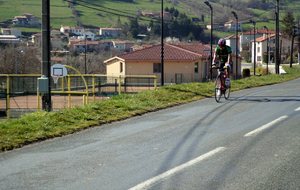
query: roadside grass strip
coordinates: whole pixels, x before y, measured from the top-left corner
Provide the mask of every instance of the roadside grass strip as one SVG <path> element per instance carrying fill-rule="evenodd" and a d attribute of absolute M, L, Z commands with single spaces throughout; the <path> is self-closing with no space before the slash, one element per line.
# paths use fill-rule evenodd
<path fill-rule="evenodd" d="M 48 112 L 42 111 L 24 115 L 20 118 L 14 119 L 4 120 L 0 122 L 0 152 L 21 147 L 27 144 L 74 133 L 93 126 L 97 126 L 115 121 L 122 120 L 133 116 L 140 115 L 145 113 L 162 109 L 214 96 L 214 82 L 207 82 L 205 83 L 191 83 L 176 85 L 170 85 L 161 87 L 155 90 L 147 91 L 142 91 L 136 94 L 121 94 L 100 102 L 91 103 L 73 108 L 69 109 L 65 109 L 55 112 Z M 232 80 L 231 85 L 231 90 L 234 91 L 260 86 L 273 84 L 291 80 L 300 77 L 300 68 L 296 67 L 284 67 L 287 75 L 270 75 L 258 77 L 254 76 L 239 80 Z"/>

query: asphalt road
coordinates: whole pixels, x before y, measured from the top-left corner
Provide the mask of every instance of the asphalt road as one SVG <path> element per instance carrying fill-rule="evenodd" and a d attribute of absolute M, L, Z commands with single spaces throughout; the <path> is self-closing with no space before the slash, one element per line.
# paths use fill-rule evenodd
<path fill-rule="evenodd" d="M 123 121 L 92 128 L 75 134 L 38 143 L 0 154 L 0 189 L 99 189 L 103 190 L 118 189 L 212 189 L 300 189 L 300 101 L 300 78 L 289 82 L 234 92 L 227 102 L 223 97 L 220 103 L 216 103 L 214 97 L 150 113 Z"/>

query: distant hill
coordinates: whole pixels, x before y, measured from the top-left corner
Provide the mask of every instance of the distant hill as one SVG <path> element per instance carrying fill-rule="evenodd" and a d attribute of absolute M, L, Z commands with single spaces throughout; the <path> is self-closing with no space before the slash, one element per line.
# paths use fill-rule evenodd
<path fill-rule="evenodd" d="M 157 12 L 161 11 L 161 0 L 71 0 L 51 0 L 50 5 L 51 19 L 50 24 L 53 29 L 59 29 L 61 25 L 70 26 L 83 26 L 86 28 L 113 27 L 117 25 L 117 21 L 120 17 L 121 24 L 129 23 L 129 18 L 137 17 L 140 23 L 149 23 L 150 19 L 148 17 L 142 16 L 141 12 Z M 250 19 L 257 21 L 257 28 L 266 25 L 271 29 L 275 29 L 274 18 L 274 7 L 276 0 L 266 1 L 268 0 L 212 0 L 210 2 L 213 8 L 214 22 L 220 23 L 235 19 L 230 11 L 235 11 L 239 17 L 239 21 L 244 23 L 245 30 L 251 29 L 249 22 Z M 38 17 L 41 23 L 41 0 L 28 0 L 24 1 L 16 0 L 0 0 L 0 22 L 9 22 L 14 16 L 21 15 L 25 13 L 31 13 Z M 164 3 L 164 8 L 169 8 L 173 7 L 179 11 L 179 13 L 184 13 L 191 18 L 199 18 L 200 22 L 196 23 L 204 26 L 210 22 L 210 8 L 204 4 L 204 0 L 166 0 Z M 296 20 L 300 20 L 300 2 L 297 0 L 280 0 L 280 17 L 283 18 L 287 11 L 292 12 Z M 22 29 L 22 31 L 29 32 L 37 32 L 40 30 L 32 29 Z M 201 21 L 203 17 L 205 21 Z"/>

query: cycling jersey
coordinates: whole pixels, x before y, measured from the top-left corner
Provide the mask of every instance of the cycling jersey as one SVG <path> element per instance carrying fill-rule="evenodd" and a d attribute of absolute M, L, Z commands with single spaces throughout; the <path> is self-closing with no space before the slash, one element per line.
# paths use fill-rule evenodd
<path fill-rule="evenodd" d="M 222 63 L 223 63 L 227 62 L 228 58 L 228 54 L 232 53 L 231 47 L 226 45 L 223 51 L 220 47 L 221 46 L 217 46 L 215 50 L 215 51 L 219 56 Z"/>

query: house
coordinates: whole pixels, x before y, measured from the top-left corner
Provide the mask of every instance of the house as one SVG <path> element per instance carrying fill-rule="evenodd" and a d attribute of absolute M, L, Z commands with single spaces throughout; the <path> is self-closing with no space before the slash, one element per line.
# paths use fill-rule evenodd
<path fill-rule="evenodd" d="M 14 16 L 13 18 L 14 20 L 12 21 L 14 25 L 36 25 L 40 23 L 37 21 L 39 21 L 37 17 L 36 18 L 33 14 L 27 13 L 26 13 L 21 16 Z"/>
<path fill-rule="evenodd" d="M 173 14 L 168 12 L 165 12 L 164 10 L 163 14 L 164 20 L 170 20 L 173 16 Z M 159 19 L 160 18 L 162 17 L 162 13 L 160 11 L 158 14 Z"/>
<path fill-rule="evenodd" d="M 101 41 L 100 48 L 101 46 L 101 50 L 103 48 L 105 50 L 110 50 L 113 46 L 113 45 L 112 41 Z"/>
<path fill-rule="evenodd" d="M 84 38 L 88 40 L 89 41 L 95 41 L 95 34 L 91 32 L 87 31 L 89 32 L 86 32 L 83 34 Z"/>
<path fill-rule="evenodd" d="M 213 24 L 213 30 L 223 30 L 223 27 L 225 27 L 221 24 L 217 23 L 213 23 L 212 26 Z M 207 29 L 211 30 L 212 27 L 211 27 L 211 23 L 209 23 L 206 25 Z"/>
<path fill-rule="evenodd" d="M 245 50 L 248 51 L 249 51 L 250 46 L 251 42 L 254 38 L 254 31 L 252 30 L 248 30 L 250 31 L 242 32 L 240 35 L 240 39 L 239 48 L 240 52 Z M 267 32 L 271 34 L 275 34 L 275 32 L 274 30 L 260 29 L 256 29 L 255 32 L 255 38 L 257 38 L 261 37 L 265 34 L 267 34 Z"/>
<path fill-rule="evenodd" d="M 93 51 L 95 49 L 100 49 L 101 43 L 100 41 L 88 41 L 82 40 L 84 41 L 79 41 L 79 42 L 74 44 L 74 48 L 78 50 L 80 52 L 84 52 L 85 50 L 89 51 Z"/>
<path fill-rule="evenodd" d="M 99 34 L 103 36 L 108 36 L 108 37 L 112 36 L 112 37 L 116 36 L 120 36 L 121 34 L 122 29 L 120 28 L 100 28 L 99 30 Z"/>
<path fill-rule="evenodd" d="M 256 56 L 255 59 L 256 63 L 264 63 L 264 59 L 263 56 L 267 54 L 267 47 L 269 46 L 270 54 L 270 60 L 274 63 L 273 59 L 275 50 L 275 34 L 268 35 L 264 34 L 263 36 L 255 39 L 256 49 L 256 53 L 255 51 Z M 281 44 L 281 59 L 285 61 L 286 57 L 285 55 L 290 51 L 291 45 L 291 41 L 288 39 L 287 39 L 281 35 L 279 35 L 279 40 Z M 252 42 L 252 59 L 254 63 L 254 39 Z M 269 42 L 268 40 L 269 38 Z M 267 45 L 268 42 L 268 46 Z"/>
<path fill-rule="evenodd" d="M 72 33 L 78 36 L 82 36 L 85 31 L 83 27 L 73 27 L 65 26 L 61 25 L 60 30 L 60 32 L 65 33 Z"/>
<path fill-rule="evenodd" d="M 51 38 L 51 48 L 57 49 L 61 49 L 62 47 L 62 42 L 61 38 Z"/>
<path fill-rule="evenodd" d="M 55 37 L 61 34 L 62 33 L 58 30 L 51 30 L 50 35 L 51 33 L 51 36 Z"/>
<path fill-rule="evenodd" d="M 152 12 L 141 12 L 142 15 L 146 17 L 153 18 L 157 17 L 157 14 L 156 14 Z"/>
<path fill-rule="evenodd" d="M 232 50 L 232 54 L 237 54 L 236 45 L 236 41 L 240 38 L 235 35 L 231 35 L 233 36 L 225 37 L 226 43 L 226 45 L 230 46 Z M 239 41 L 238 42 L 239 44 Z"/>
<path fill-rule="evenodd" d="M 113 47 L 121 51 L 130 51 L 130 47 L 134 46 L 134 42 L 132 41 L 112 41 L 112 43 Z"/>
<path fill-rule="evenodd" d="M 230 21 L 225 23 L 224 26 L 224 27 L 228 29 L 228 31 L 236 31 L 236 27 L 238 30 L 239 31 L 243 30 L 242 29 L 242 23 L 240 22 L 236 23 L 238 22 L 232 20 Z"/>
<path fill-rule="evenodd" d="M 182 82 L 200 82 L 204 79 L 209 78 L 210 62 L 210 46 L 206 45 L 176 45 L 165 43 L 164 46 L 164 76 L 166 83 L 174 83 L 179 80 Z M 121 54 L 103 62 L 107 65 L 107 75 L 156 75 L 159 82 L 161 79 L 161 44 L 158 44 L 151 47 L 139 50 Z M 240 69 L 241 61 L 240 56 L 238 63 Z M 234 65 L 235 68 L 235 59 L 233 59 Z M 238 75 L 241 75 L 240 71 L 238 71 Z M 235 73 L 234 69 L 231 70 Z"/>
<path fill-rule="evenodd" d="M 28 24 L 31 25 L 35 25 L 40 23 L 37 21 L 39 21 L 37 17 L 32 14 L 28 13 L 26 13 L 21 16 L 26 16 L 28 20 Z"/>
<path fill-rule="evenodd" d="M 51 30 L 51 32 L 50 33 L 53 38 L 59 38 L 63 41 L 68 41 L 69 35 L 69 33 L 62 33 L 58 30 Z"/>
<path fill-rule="evenodd" d="M 143 45 L 138 45 L 130 47 L 130 51 L 135 51 L 143 49 L 154 46 L 151 44 L 141 44 Z"/>
<path fill-rule="evenodd" d="M 22 37 L 21 36 L 21 30 L 16 28 L 1 28 L 1 31 L 3 35 L 13 35 L 17 37 L 18 38 Z"/>
<path fill-rule="evenodd" d="M 18 37 L 17 39 L 15 35 L 0 35 L 0 42 L 5 43 L 18 43 L 19 41 Z"/>
<path fill-rule="evenodd" d="M 12 21 L 14 25 L 24 25 L 28 24 L 28 20 L 26 16 L 14 16 Z"/>
<path fill-rule="evenodd" d="M 32 43 L 36 46 L 40 46 L 42 41 L 42 33 L 35 33 L 37 34 L 33 34 L 32 37 Z"/>

